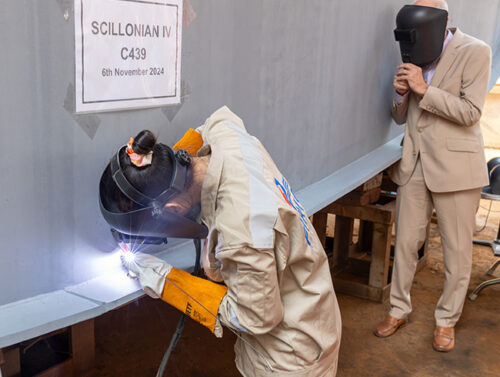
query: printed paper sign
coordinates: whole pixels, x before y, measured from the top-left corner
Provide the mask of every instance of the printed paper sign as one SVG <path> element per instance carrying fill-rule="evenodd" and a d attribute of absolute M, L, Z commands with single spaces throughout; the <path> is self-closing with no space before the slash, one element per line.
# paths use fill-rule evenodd
<path fill-rule="evenodd" d="M 75 48 L 76 68 L 75 72 L 76 108 L 77 113 L 161 106 L 180 103 L 181 42 L 182 38 L 182 0 L 75 0 Z"/>

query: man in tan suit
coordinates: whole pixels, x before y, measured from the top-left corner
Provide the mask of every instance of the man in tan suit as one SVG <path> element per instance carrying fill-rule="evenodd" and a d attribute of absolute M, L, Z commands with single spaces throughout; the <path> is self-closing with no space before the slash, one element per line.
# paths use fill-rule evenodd
<path fill-rule="evenodd" d="M 436 211 L 441 236 L 446 278 L 443 291 L 435 310 L 436 328 L 434 333 L 433 348 L 438 351 L 450 351 L 454 346 L 454 327 L 461 314 L 469 282 L 472 262 L 472 240 L 481 187 L 488 184 L 488 178 L 479 121 L 488 86 L 491 63 L 491 49 L 484 42 L 462 33 L 458 28 L 446 29 L 441 57 L 433 63 L 422 68 L 410 63 L 400 65 L 394 79 L 394 87 L 397 93 L 393 103 L 392 116 L 398 124 L 406 124 L 401 162 L 391 170 L 391 177 L 398 186 L 397 200 L 395 257 L 390 298 L 391 308 L 389 315 L 374 330 L 375 335 L 382 337 L 390 336 L 406 323 L 411 310 L 410 292 L 418 259 L 417 252 L 427 237 L 426 230 L 434 207 Z M 418 0 L 413 5 L 448 9 L 445 0 Z"/>

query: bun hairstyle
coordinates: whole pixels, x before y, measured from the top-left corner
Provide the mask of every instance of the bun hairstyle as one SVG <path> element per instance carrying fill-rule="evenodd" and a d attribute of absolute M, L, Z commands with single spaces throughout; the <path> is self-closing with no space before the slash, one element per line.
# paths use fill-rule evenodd
<path fill-rule="evenodd" d="M 132 145 L 132 150 L 136 153 L 144 155 L 150 153 L 148 152 L 153 151 L 154 147 L 156 144 L 156 137 L 151 131 L 147 130 L 143 130 L 137 134 Z"/>
<path fill-rule="evenodd" d="M 137 189 L 149 197 L 156 197 L 168 187 L 172 177 L 172 162 L 168 148 L 165 144 L 157 143 L 156 137 L 150 130 L 143 130 L 137 134 L 132 145 L 133 152 L 138 154 L 145 155 L 152 151 L 153 153 L 151 164 L 146 166 L 138 167 L 132 163 L 129 156 L 124 148 L 121 149 L 119 154 L 120 164 L 123 172 L 128 181 Z M 103 175 L 102 182 L 105 195 L 109 200 L 108 203 L 114 206 L 121 211 L 128 211 L 134 209 L 138 205 L 125 196 L 115 184 L 111 175 L 110 165 L 108 164 Z"/>
<path fill-rule="evenodd" d="M 143 130 L 137 134 L 132 145 L 134 153 L 144 155 L 152 151 L 153 153 L 151 165 L 138 167 L 131 163 L 130 158 L 123 148 L 120 153 L 120 164 L 125 176 L 133 186 L 146 195 L 152 197 L 159 195 L 169 184 L 172 176 L 172 161 L 167 146 L 161 143 L 157 143 L 155 134 L 148 130 Z"/>

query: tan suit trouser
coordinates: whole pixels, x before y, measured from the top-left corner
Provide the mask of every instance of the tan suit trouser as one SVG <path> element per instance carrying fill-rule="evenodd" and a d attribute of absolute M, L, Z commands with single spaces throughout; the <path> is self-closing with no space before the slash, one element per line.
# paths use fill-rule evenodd
<path fill-rule="evenodd" d="M 436 211 L 441 238 L 445 271 L 445 279 L 444 288 L 435 311 L 436 326 L 453 327 L 460 317 L 469 283 L 472 263 L 472 240 L 475 223 L 475 214 L 478 208 L 480 198 L 481 188 L 461 191 L 441 193 L 431 192 L 426 185 L 421 162 L 419 157 L 414 171 L 409 181 L 406 185 L 398 187 L 396 206 L 396 225 L 395 258 L 393 270 L 390 299 L 391 307 L 390 315 L 397 318 L 406 318 L 412 310 L 410 292 L 418 260 L 418 251 L 424 243 L 427 236 L 426 231 L 434 207 Z"/>

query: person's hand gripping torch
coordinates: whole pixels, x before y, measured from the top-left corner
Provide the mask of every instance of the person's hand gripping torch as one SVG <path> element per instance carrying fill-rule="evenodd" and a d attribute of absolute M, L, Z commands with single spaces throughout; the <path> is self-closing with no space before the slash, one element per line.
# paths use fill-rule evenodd
<path fill-rule="evenodd" d="M 137 278 L 137 274 L 129 267 L 134 265 L 136 261 L 136 251 L 140 251 L 144 245 L 158 245 L 167 244 L 168 242 L 166 237 L 161 238 L 159 237 L 145 237 L 128 235 L 120 232 L 112 228 L 111 233 L 120 250 L 120 257 L 122 264 L 126 269 L 129 276 L 133 278 Z"/>

